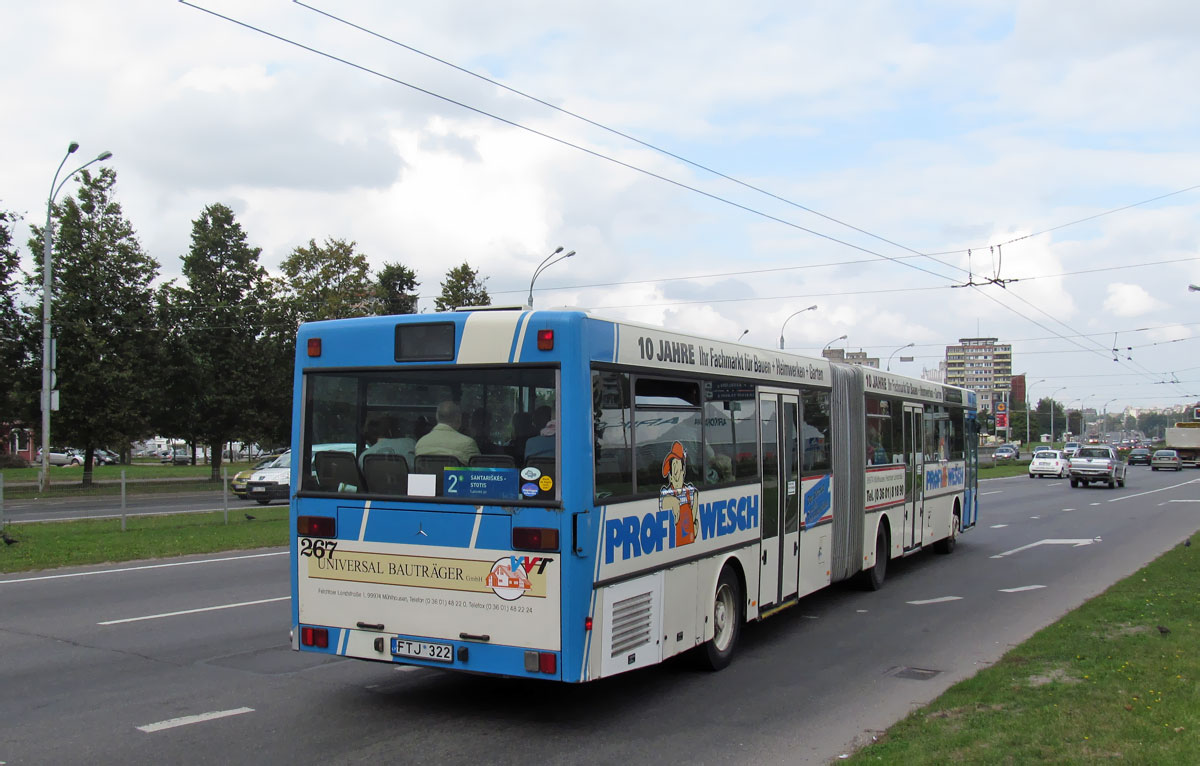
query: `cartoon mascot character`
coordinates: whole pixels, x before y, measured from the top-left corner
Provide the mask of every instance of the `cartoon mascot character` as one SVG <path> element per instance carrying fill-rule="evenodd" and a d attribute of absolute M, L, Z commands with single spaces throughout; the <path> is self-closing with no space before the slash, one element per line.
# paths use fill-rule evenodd
<path fill-rule="evenodd" d="M 687 456 L 682 444 L 676 441 L 662 463 L 662 474 L 668 483 L 660 489 L 660 510 L 671 510 L 676 532 L 675 543 L 676 547 L 695 542 L 695 511 L 698 493 L 694 485 L 684 481 Z"/>

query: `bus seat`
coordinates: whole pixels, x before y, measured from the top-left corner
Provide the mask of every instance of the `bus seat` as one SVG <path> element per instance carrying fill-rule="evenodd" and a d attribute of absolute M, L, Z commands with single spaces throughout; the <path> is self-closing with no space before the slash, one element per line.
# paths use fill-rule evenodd
<path fill-rule="evenodd" d="M 322 491 L 346 491 L 357 492 L 362 486 L 362 482 L 355 457 L 352 453 L 344 451 L 322 451 L 316 453 L 313 458 L 313 468 L 317 477 L 318 488 Z"/>
<path fill-rule="evenodd" d="M 369 453 L 363 456 L 363 464 L 362 468 L 367 491 L 378 494 L 405 495 L 408 490 L 408 477 L 409 469 L 406 459 L 400 455 L 381 453 L 375 454 Z"/>
<path fill-rule="evenodd" d="M 458 467 L 462 465 L 460 459 L 454 456 L 446 455 L 418 455 L 415 459 L 415 469 L 414 473 L 427 474 L 441 474 L 444 468 L 449 467 Z"/>
<path fill-rule="evenodd" d="M 505 454 L 481 454 L 470 457 L 469 465 L 473 467 L 516 468 L 516 462 L 512 456 Z"/>
<path fill-rule="evenodd" d="M 553 457 L 531 457 L 526 462 L 526 464 L 539 470 L 544 474 L 552 477 L 556 477 L 556 459 Z"/>

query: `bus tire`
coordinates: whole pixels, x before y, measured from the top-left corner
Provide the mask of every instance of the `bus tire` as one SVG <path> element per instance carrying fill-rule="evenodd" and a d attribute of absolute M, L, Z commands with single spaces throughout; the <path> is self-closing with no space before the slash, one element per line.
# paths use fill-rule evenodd
<path fill-rule="evenodd" d="M 939 554 L 949 554 L 953 552 L 956 546 L 957 535 L 961 527 L 961 514 L 956 506 L 952 520 L 952 527 L 949 535 L 943 539 L 937 540 L 934 544 L 934 550 Z"/>
<path fill-rule="evenodd" d="M 712 614 L 713 622 L 713 637 L 704 645 L 703 658 L 707 667 L 715 672 L 730 665 L 739 639 L 742 622 L 744 598 L 739 578 L 730 566 L 726 565 L 721 571 L 715 591 Z"/>
<path fill-rule="evenodd" d="M 866 590 L 877 591 L 882 588 L 885 580 L 888 561 L 889 544 L 887 531 L 881 526 L 877 533 L 875 564 L 869 569 L 864 571 L 862 577 L 862 584 Z"/>

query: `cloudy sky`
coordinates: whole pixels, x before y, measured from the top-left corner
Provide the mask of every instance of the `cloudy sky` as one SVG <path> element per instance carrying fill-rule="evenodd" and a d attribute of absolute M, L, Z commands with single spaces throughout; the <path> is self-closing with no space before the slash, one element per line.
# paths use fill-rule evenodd
<path fill-rule="evenodd" d="M 495 303 L 522 303 L 536 265 L 558 245 L 578 252 L 537 279 L 536 306 L 571 306 L 722 338 L 775 348 L 789 314 L 817 304 L 786 323 L 786 348 L 815 356 L 826 343 L 892 360 L 892 370 L 917 377 L 961 337 L 992 336 L 1014 345 L 1014 371 L 1028 374 L 1033 400 L 1049 395 L 1073 408 L 1157 407 L 1200 401 L 1200 293 L 1186 289 L 1200 277 L 1200 46 L 1200 5 L 1191 0 L 994 2 L 550 2 L 546 1 L 401 3 L 376 0 L 304 0 L 379 37 L 287 0 L 196 0 L 196 4 L 258 28 L 260 32 L 171 0 L 0 2 L 3 112 L 0 122 L 0 207 L 24 214 L 17 238 L 43 219 L 50 180 L 70 140 L 80 142 L 79 162 L 111 149 L 122 207 L 167 278 L 177 276 L 194 217 L 213 201 L 231 205 L 271 271 L 299 244 L 331 237 L 355 240 L 374 266 L 398 261 L 416 270 L 429 310 L 447 269 L 465 261 L 485 275 Z M 544 104 L 420 54 L 493 79 Z"/>

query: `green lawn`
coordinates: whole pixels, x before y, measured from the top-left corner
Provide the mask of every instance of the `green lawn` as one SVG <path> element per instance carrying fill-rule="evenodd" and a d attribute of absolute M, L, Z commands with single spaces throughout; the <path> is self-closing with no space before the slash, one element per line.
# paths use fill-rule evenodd
<path fill-rule="evenodd" d="M 995 665 L 952 687 L 936 700 L 889 729 L 881 739 L 846 761 L 855 764 L 1089 764 L 1112 762 L 1171 765 L 1200 763 L 1200 537 L 1189 547 L 1179 546 L 1012 650 Z"/>
<path fill-rule="evenodd" d="M 288 506 L 274 506 L 230 509 L 227 526 L 222 512 L 153 516 L 139 515 L 127 517 L 126 531 L 122 533 L 120 519 L 6 525 L 4 532 L 18 543 L 0 546 L 0 573 L 46 569 L 57 567 L 166 557 L 178 555 L 286 545 L 288 541 Z"/>

